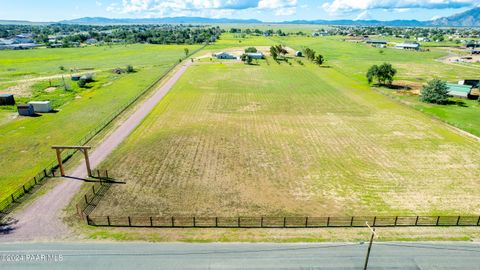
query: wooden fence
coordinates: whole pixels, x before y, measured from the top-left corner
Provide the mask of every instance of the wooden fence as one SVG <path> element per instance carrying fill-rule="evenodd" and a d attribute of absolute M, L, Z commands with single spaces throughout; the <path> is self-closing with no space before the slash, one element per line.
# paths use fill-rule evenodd
<path fill-rule="evenodd" d="M 97 226 L 122 227 L 146 227 L 169 228 L 316 228 L 339 227 L 366 227 L 367 221 L 370 226 L 381 227 L 434 226 L 480 226 L 480 216 L 366 216 L 344 217 L 171 217 L 149 216 L 129 216 L 125 217 L 103 216 L 94 216 L 86 215 L 85 219 L 88 225 Z"/>

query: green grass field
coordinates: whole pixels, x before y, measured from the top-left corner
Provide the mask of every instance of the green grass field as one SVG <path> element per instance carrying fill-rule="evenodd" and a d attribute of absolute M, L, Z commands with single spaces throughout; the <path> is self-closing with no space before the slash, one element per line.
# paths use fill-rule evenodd
<path fill-rule="evenodd" d="M 19 72 L 39 76 L 56 73 L 60 64 L 66 67 L 93 67 L 97 69 L 111 69 L 119 66 L 123 67 L 128 63 L 132 64 L 137 69 L 136 73 L 118 75 L 107 71 L 97 72 L 95 77 L 96 82 L 90 84 L 91 88 L 80 90 L 72 81 L 72 90 L 66 91 L 61 87 L 57 87 L 51 92 L 47 92 L 45 87 L 49 86 L 49 81 L 39 81 L 30 86 L 31 97 L 20 97 L 19 101 L 26 101 L 36 98 L 44 100 L 51 100 L 54 106 L 60 112 L 43 114 L 39 117 L 16 117 L 16 113 L 12 112 L 12 108 L 3 108 L 0 114 L 0 149 L 0 166 L 9 170 L 0 170 L 0 201 L 36 174 L 55 158 L 54 154 L 50 148 L 51 144 L 75 144 L 114 112 L 125 104 L 158 78 L 180 58 L 184 57 L 183 46 L 130 45 L 126 47 L 95 47 L 72 49 L 44 49 L 24 51 L 0 51 L 0 61 L 3 67 L 14 68 Z M 4 70 L 0 70 L 1 78 L 17 76 Z M 52 80 L 54 85 L 59 85 L 59 79 Z M 191 51 L 200 46 L 189 46 Z"/>
<path fill-rule="evenodd" d="M 128 184 L 113 186 L 93 214 L 120 216 L 145 214 L 189 216 L 258 216 L 262 215 L 315 216 L 422 214 L 427 215 L 479 214 L 480 145 L 474 140 L 416 110 L 401 104 L 371 89 L 332 64 L 333 68 L 320 68 L 310 65 L 279 65 L 271 60 L 269 66 L 263 61 L 259 66 L 209 64 L 192 66 L 174 88 L 143 123 L 102 165 Z"/>

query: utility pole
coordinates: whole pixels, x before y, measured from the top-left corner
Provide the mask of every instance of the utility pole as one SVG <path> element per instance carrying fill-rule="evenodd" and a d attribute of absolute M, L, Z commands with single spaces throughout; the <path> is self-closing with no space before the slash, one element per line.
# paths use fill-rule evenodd
<path fill-rule="evenodd" d="M 364 268 L 362 269 L 367 270 L 368 266 L 369 258 L 373 242 L 374 237 L 377 236 L 376 231 L 375 233 L 375 228 L 370 227 L 367 221 L 366 224 L 367 226 L 371 231 L 372 232 L 366 257 L 364 267 Z"/>

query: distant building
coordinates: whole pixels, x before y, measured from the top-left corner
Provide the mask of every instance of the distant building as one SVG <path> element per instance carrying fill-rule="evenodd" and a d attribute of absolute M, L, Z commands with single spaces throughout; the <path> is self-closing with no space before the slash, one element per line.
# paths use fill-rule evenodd
<path fill-rule="evenodd" d="M 238 57 L 228 53 L 224 52 L 220 52 L 212 55 L 218 59 L 238 59 Z"/>
<path fill-rule="evenodd" d="M 249 56 L 253 59 L 262 59 L 264 58 L 264 54 L 260 52 L 256 52 L 258 53 L 247 53 L 245 54 Z"/>
<path fill-rule="evenodd" d="M 463 85 L 447 83 L 448 91 L 448 95 L 455 97 L 466 98 L 468 98 L 471 92 L 472 88 L 472 86 L 467 85 Z"/>
<path fill-rule="evenodd" d="M 463 80 L 458 82 L 459 85 L 464 85 L 471 86 L 475 88 L 479 87 L 480 83 L 480 80 Z"/>
<path fill-rule="evenodd" d="M 89 45 L 94 44 L 98 43 L 98 40 L 94 38 L 90 38 L 85 41 L 86 44 L 91 44 Z"/>
<path fill-rule="evenodd" d="M 417 37 L 417 41 L 422 42 L 431 42 L 431 40 L 427 37 Z"/>
<path fill-rule="evenodd" d="M 400 43 L 396 44 L 395 48 L 397 49 L 412 50 L 420 50 L 420 44 L 415 42 L 408 42 L 406 43 Z"/>
<path fill-rule="evenodd" d="M 295 56 L 298 57 L 303 57 L 303 53 L 300 51 L 296 51 Z"/>
<path fill-rule="evenodd" d="M 14 44 L 19 44 L 34 43 L 33 36 L 32 34 L 18 34 L 20 35 L 16 35 L 14 39 Z"/>
<path fill-rule="evenodd" d="M 384 40 L 369 39 L 367 40 L 366 41 L 367 44 L 378 45 L 387 45 L 388 43 L 388 42 Z"/>

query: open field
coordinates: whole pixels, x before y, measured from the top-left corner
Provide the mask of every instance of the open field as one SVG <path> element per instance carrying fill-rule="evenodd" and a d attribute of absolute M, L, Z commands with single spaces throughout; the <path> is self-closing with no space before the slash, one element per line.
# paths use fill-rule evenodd
<path fill-rule="evenodd" d="M 41 81 L 33 83 L 29 88 L 30 94 L 19 98 L 23 103 L 33 99 L 51 100 L 54 106 L 60 112 L 43 114 L 39 117 L 14 117 L 13 108 L 3 110 L 0 114 L 0 166 L 9 170 L 0 170 L 0 200 L 4 198 L 43 168 L 54 159 L 54 154 L 50 148 L 51 144 L 75 144 L 114 112 L 133 98 L 158 78 L 180 58 L 184 57 L 183 46 L 130 45 L 126 47 L 95 47 L 72 49 L 33 50 L 20 52 L 14 51 L 0 51 L 1 55 L 8 52 L 0 59 L 10 67 L 14 67 L 22 72 L 39 76 L 46 74 L 54 74 L 58 70 L 58 65 L 82 67 L 94 67 L 108 70 L 119 66 L 124 68 L 127 63 L 133 64 L 136 69 L 135 73 L 117 75 L 107 71 L 97 72 L 95 77 L 96 82 L 90 84 L 91 88 L 80 90 L 72 81 L 72 90 L 67 91 L 58 86 L 59 80 L 51 80 L 56 89 L 49 89 L 49 81 Z M 2 70 L 2 78 L 14 76 Z M 191 51 L 200 46 L 189 46 Z"/>
<path fill-rule="evenodd" d="M 350 78 L 336 68 L 320 68 L 307 64 L 303 66 L 261 62 L 259 66 L 209 64 L 193 66 L 144 122 L 110 157 L 102 166 L 114 172 L 117 179 L 126 180 L 127 184 L 112 187 L 93 214 L 120 216 L 146 214 L 186 216 L 291 216 L 393 215 L 408 214 L 437 215 L 478 214 L 479 205 L 480 147 L 477 141 L 463 135 L 420 112 L 391 100 Z"/>

